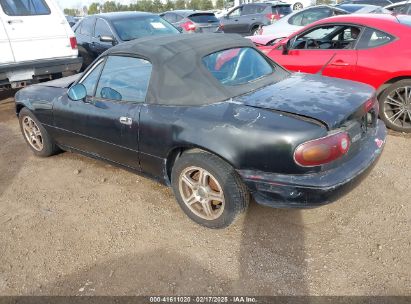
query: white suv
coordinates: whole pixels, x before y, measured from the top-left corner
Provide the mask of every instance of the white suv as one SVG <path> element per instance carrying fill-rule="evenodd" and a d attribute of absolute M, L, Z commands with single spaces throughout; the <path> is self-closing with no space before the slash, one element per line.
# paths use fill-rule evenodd
<path fill-rule="evenodd" d="M 81 66 L 81 59 L 78 54 L 76 38 L 63 13 L 54 0 L 0 0 L 0 88 L 18 88 L 30 83 L 61 76 L 63 72 L 77 72 Z"/>

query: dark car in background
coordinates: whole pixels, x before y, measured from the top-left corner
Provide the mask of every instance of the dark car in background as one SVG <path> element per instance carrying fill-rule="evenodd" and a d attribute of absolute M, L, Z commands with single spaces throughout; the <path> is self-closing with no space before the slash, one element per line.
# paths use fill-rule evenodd
<path fill-rule="evenodd" d="M 155 14 L 142 12 L 118 12 L 114 13 L 97 14 L 85 18 L 76 24 L 73 28 L 77 39 L 79 54 L 83 59 L 83 69 L 89 65 L 102 53 L 113 46 L 124 42 L 148 36 L 163 35 L 170 35 L 181 34 L 176 28 Z"/>
<path fill-rule="evenodd" d="M 176 10 L 174 11 L 170 11 L 160 14 L 160 18 L 161 17 L 173 25 L 178 29 L 183 32 L 190 33 L 213 33 L 222 32 L 222 28 L 219 19 L 211 12 L 206 12 L 194 10 Z"/>
<path fill-rule="evenodd" d="M 77 17 L 66 15 L 65 17 L 68 22 L 71 28 L 72 27 L 81 19 L 78 17 Z"/>
<path fill-rule="evenodd" d="M 251 3 L 238 6 L 233 9 L 226 15 L 220 19 L 225 33 L 238 33 L 246 36 L 255 34 L 261 26 L 269 25 L 292 12 L 291 5 L 280 1 L 276 2 L 257 3 Z"/>

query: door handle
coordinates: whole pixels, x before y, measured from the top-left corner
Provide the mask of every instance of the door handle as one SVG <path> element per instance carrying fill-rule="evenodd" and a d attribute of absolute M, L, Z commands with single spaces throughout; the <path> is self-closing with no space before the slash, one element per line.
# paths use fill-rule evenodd
<path fill-rule="evenodd" d="M 255 18 L 250 19 L 253 20 L 253 21 L 257 19 Z"/>
<path fill-rule="evenodd" d="M 341 60 L 337 60 L 339 61 L 336 61 L 332 63 L 331 64 L 331 65 L 338 66 L 347 66 L 350 64 Z"/>
<path fill-rule="evenodd" d="M 19 23 L 23 23 L 23 20 L 19 19 L 15 19 L 13 20 L 9 20 L 7 21 L 9 25 L 10 24 Z"/>
<path fill-rule="evenodd" d="M 128 117 L 120 117 L 119 120 L 121 124 L 128 125 L 132 125 L 132 119 Z"/>

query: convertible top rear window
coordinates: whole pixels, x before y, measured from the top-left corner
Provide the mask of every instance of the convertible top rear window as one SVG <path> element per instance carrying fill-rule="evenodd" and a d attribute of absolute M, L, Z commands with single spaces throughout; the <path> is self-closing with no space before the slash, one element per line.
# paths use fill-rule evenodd
<path fill-rule="evenodd" d="M 262 55 L 252 48 L 234 48 L 216 52 L 204 57 L 203 62 L 206 67 L 211 73 L 221 84 L 231 86 L 245 84 L 256 80 L 273 73 L 273 67 Z"/>

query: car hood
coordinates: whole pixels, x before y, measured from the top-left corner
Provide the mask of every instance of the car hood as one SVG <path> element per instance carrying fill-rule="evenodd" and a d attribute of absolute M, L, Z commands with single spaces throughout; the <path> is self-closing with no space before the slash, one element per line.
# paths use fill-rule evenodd
<path fill-rule="evenodd" d="M 35 85 L 40 86 L 45 86 L 59 88 L 67 88 L 73 83 L 79 79 L 82 75 L 82 73 L 79 73 L 74 75 L 50 81 L 44 82 Z"/>
<path fill-rule="evenodd" d="M 311 118 L 320 121 L 330 129 L 338 128 L 340 126 L 358 111 L 363 111 L 363 104 L 368 100 L 373 97 L 375 93 L 374 89 L 370 86 L 356 82 L 317 75 L 298 73 L 294 73 L 289 77 L 277 83 L 265 87 L 250 93 L 238 97 L 233 100 L 250 106 L 289 113 Z"/>

